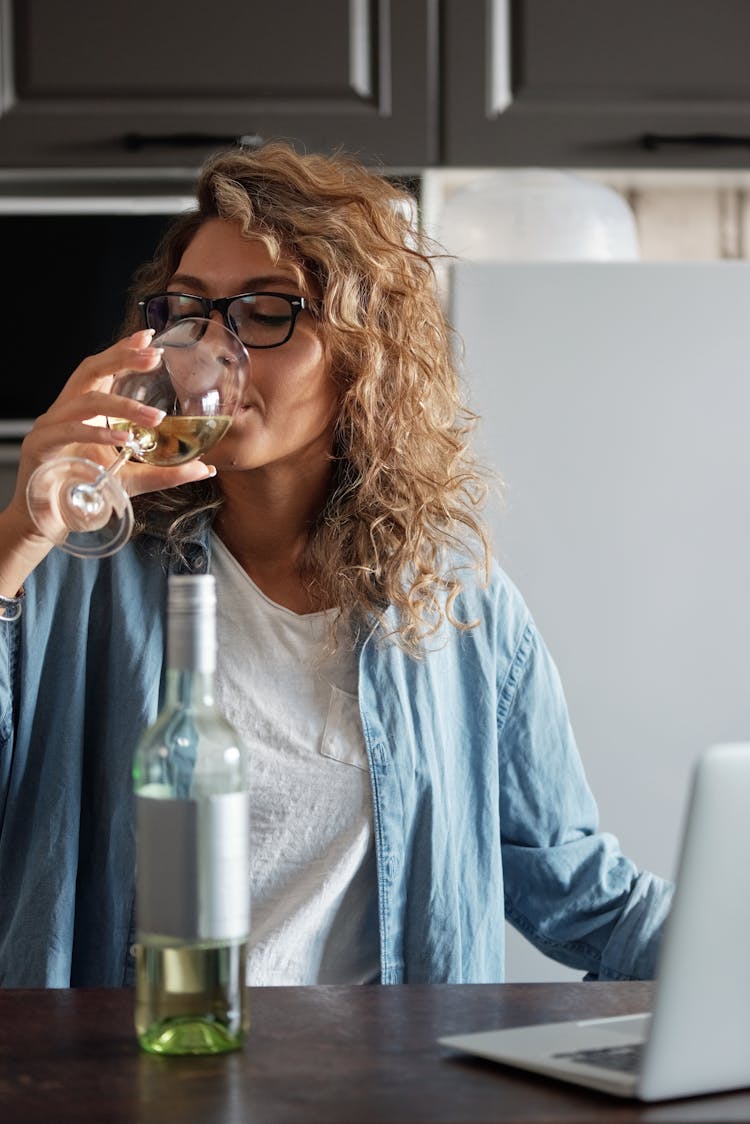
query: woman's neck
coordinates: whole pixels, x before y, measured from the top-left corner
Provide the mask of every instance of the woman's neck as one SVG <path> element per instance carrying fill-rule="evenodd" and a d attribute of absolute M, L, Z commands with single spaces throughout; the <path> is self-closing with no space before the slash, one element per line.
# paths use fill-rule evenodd
<path fill-rule="evenodd" d="M 318 482 L 309 480 L 301 487 L 297 472 L 285 481 L 282 473 L 262 470 L 219 473 L 218 481 L 223 501 L 212 527 L 227 548 L 260 589 L 272 600 L 298 613 L 306 613 L 328 607 L 312 603 L 309 592 L 300 575 L 300 565 L 308 542 L 310 529 L 325 504 L 330 484 L 330 471 Z"/>

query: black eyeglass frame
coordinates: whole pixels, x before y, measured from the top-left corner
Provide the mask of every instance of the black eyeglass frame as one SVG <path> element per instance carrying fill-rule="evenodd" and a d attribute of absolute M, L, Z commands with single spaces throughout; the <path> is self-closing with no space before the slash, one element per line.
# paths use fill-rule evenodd
<path fill-rule="evenodd" d="M 208 319 L 213 310 L 219 311 L 226 326 L 238 336 L 237 327 L 228 313 L 229 306 L 236 300 L 248 297 L 270 297 L 281 298 L 289 304 L 291 313 L 287 335 L 277 343 L 267 344 L 255 344 L 242 341 L 245 347 L 252 349 L 268 349 L 281 346 L 291 339 L 299 312 L 311 309 L 310 301 L 306 298 L 296 295 L 270 291 L 248 292 L 220 298 L 208 298 L 193 294 L 171 291 L 165 291 L 151 294 L 138 301 L 138 307 L 142 312 L 146 328 L 155 328 L 149 321 L 147 307 L 152 300 L 168 297 L 184 297 L 199 302 L 203 310 L 203 317 Z"/>

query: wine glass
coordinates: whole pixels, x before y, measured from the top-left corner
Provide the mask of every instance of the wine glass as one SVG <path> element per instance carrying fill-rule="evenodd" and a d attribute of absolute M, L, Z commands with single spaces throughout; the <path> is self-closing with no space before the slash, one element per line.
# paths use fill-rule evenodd
<path fill-rule="evenodd" d="M 238 337 L 218 321 L 195 317 L 178 320 L 152 339 L 151 346 L 164 349 L 160 365 L 149 371 L 126 371 L 115 377 L 110 392 L 164 410 L 166 415 L 156 427 L 145 427 L 122 418 L 108 417 L 109 427 L 123 434 L 123 447 L 109 469 L 82 457 L 59 457 L 37 468 L 27 484 L 27 502 L 31 516 L 41 533 L 59 548 L 78 557 L 105 557 L 118 551 L 130 537 L 134 521 L 131 500 L 116 475 L 131 457 L 157 466 L 175 466 L 196 458 L 214 446 L 227 430 L 240 403 L 249 368 L 248 353 Z"/>

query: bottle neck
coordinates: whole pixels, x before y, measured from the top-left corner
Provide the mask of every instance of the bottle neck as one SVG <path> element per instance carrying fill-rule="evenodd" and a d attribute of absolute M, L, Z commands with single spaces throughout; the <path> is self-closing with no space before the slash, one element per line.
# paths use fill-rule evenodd
<path fill-rule="evenodd" d="M 170 614 L 168 624 L 167 655 L 166 700 L 173 705 L 212 705 L 214 696 L 214 677 L 216 661 L 216 630 L 214 609 L 210 606 Z"/>
<path fill-rule="evenodd" d="M 165 705 L 173 707 L 190 708 L 199 706 L 204 707 L 214 707 L 214 672 L 197 671 L 168 667 L 166 675 L 165 690 Z"/>

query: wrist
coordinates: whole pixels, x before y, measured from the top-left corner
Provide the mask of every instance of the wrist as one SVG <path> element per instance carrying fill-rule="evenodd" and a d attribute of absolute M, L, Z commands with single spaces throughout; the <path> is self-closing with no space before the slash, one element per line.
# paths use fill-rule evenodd
<path fill-rule="evenodd" d="M 2 613 L 3 604 L 11 603 L 10 612 L 18 609 L 18 604 L 23 596 L 23 584 L 29 575 L 52 548 L 52 544 L 41 536 L 25 512 L 21 513 L 16 512 L 12 504 L 0 513 L 0 600 L 0 619 L 9 619 L 8 612 Z"/>

